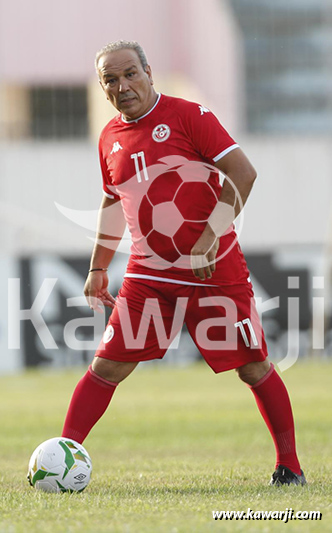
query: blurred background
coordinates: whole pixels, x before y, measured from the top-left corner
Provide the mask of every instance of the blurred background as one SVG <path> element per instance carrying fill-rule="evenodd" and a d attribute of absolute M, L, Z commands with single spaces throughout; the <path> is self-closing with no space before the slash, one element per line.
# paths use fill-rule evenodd
<path fill-rule="evenodd" d="M 67 298 L 81 296 L 91 253 L 97 211 L 102 196 L 97 144 L 100 131 L 115 113 L 100 89 L 94 69 L 95 53 L 108 42 L 119 39 L 138 40 L 145 50 L 153 71 L 156 89 L 167 94 L 194 100 L 211 109 L 238 142 L 257 169 L 258 178 L 245 210 L 244 226 L 240 239 L 252 276 L 272 359 L 279 362 L 293 349 L 302 357 L 329 357 L 332 352 L 332 328 L 330 317 L 332 150 L 332 0 L 204 0 L 134 0 L 120 1 L 38 0 L 0 0 L 0 172 L 1 242 L 0 373 L 4 374 L 33 366 L 71 366 L 89 362 L 95 349 L 85 342 L 92 338 L 91 311 L 81 303 L 69 304 Z M 170 350 L 165 364 L 186 364 L 198 357 L 185 331 L 180 340 L 180 350 Z M 121 282 L 128 256 L 119 252 L 111 271 L 110 289 L 115 294 Z M 89 213 L 87 227 L 76 224 L 62 214 L 63 208 Z M 75 329 L 73 320 L 84 318 L 87 326 Z M 64 329 L 69 320 L 72 324 L 65 343 Z M 44 330 L 47 347 L 35 330 Z"/>

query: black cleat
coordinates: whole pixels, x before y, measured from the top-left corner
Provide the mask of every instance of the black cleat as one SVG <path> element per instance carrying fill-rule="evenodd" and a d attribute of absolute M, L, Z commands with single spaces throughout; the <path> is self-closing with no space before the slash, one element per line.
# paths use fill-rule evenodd
<path fill-rule="evenodd" d="M 301 469 L 301 475 L 296 474 L 288 468 L 283 466 L 284 465 L 279 465 L 273 474 L 270 481 L 269 485 L 275 485 L 277 486 L 294 484 L 295 485 L 305 485 L 307 482 L 304 474 Z"/>

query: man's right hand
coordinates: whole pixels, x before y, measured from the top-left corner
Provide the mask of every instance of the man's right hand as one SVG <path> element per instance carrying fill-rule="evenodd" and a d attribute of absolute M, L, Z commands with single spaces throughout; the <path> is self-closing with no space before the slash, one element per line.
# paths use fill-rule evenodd
<path fill-rule="evenodd" d="M 87 278 L 84 289 L 84 293 L 90 308 L 98 312 L 103 312 L 104 306 L 113 308 L 115 305 L 115 299 L 108 291 L 108 282 L 109 284 L 108 276 L 106 271 L 102 271 L 96 270 L 97 271 L 90 272 Z"/>

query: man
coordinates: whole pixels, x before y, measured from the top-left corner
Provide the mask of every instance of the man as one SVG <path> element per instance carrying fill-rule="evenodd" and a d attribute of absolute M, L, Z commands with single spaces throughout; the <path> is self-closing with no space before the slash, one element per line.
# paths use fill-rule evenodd
<path fill-rule="evenodd" d="M 190 333 L 206 361 L 216 373 L 235 368 L 240 378 L 251 388 L 260 411 L 274 440 L 277 455 L 276 469 L 269 484 L 305 484 L 305 478 L 296 455 L 293 416 L 286 388 L 267 357 L 266 345 L 253 299 L 252 287 L 244 258 L 237 242 L 232 223 L 245 203 L 256 177 L 256 172 L 242 151 L 209 110 L 198 104 L 158 94 L 154 90 L 151 70 L 143 50 L 137 42 L 119 41 L 108 45 L 96 55 L 96 67 L 100 84 L 107 98 L 120 113 L 103 130 L 99 144 L 104 196 L 100 210 L 96 242 L 84 292 L 91 307 L 97 310 L 104 305 L 113 308 L 109 323 L 91 366 L 74 391 L 63 430 L 63 436 L 82 442 L 106 409 L 118 384 L 130 374 L 140 361 L 161 358 L 179 330 L 184 319 Z M 124 230 L 126 221 L 129 227 L 133 244 L 124 282 L 116 300 L 108 291 L 108 268 Z M 168 226 L 175 222 L 174 202 L 180 210 L 187 210 L 189 223 L 184 237 L 179 239 L 174 251 L 175 234 L 173 240 L 167 233 Z M 145 327 L 144 343 L 138 347 L 137 339 Z M 222 188 L 219 181 L 219 169 L 225 176 Z M 157 245 L 162 247 L 162 254 L 153 253 Z M 152 231 L 148 225 L 158 225 L 159 231 Z M 159 229 L 162 222 L 166 235 Z M 208 185 L 212 194 L 204 189 Z"/>

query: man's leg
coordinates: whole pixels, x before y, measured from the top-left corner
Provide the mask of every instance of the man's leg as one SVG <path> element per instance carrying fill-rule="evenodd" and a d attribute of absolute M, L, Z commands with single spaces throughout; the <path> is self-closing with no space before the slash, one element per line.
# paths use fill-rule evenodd
<path fill-rule="evenodd" d="M 78 384 L 72 397 L 65 422 L 62 435 L 82 443 L 92 428 L 104 413 L 108 406 L 117 385 L 131 373 L 140 361 L 162 358 L 166 351 L 172 329 L 175 305 L 161 295 L 160 288 L 160 283 L 149 280 L 145 283 L 138 280 L 125 279 L 119 293 L 115 307 L 112 312 L 106 331 L 97 349 L 95 357 L 88 371 Z M 165 336 L 158 339 L 155 327 L 151 323 L 151 316 L 162 318 L 165 329 Z M 139 332 L 144 321 L 148 321 L 148 327 L 146 333 L 146 338 L 139 339 Z M 161 347 L 159 341 L 166 342 L 166 346 Z M 143 335 L 145 326 L 142 326 Z"/>
<path fill-rule="evenodd" d="M 266 360 L 262 362 L 255 362 L 249 363 L 238 368 L 237 372 L 241 380 L 248 384 L 254 395 L 259 409 L 273 438 L 276 450 L 276 469 L 280 464 L 286 467 L 296 474 L 301 475 L 300 465 L 296 453 L 294 423 L 291 405 L 287 390 L 282 380 L 275 370 L 273 365 Z"/>
<path fill-rule="evenodd" d="M 75 389 L 69 406 L 62 433 L 63 437 L 70 438 L 80 443 L 82 443 L 92 428 L 105 412 L 111 400 L 116 387 L 118 383 L 124 380 L 134 369 L 138 363 L 136 362 L 118 362 L 98 357 L 95 357 L 87 372 L 78 383 Z"/>

